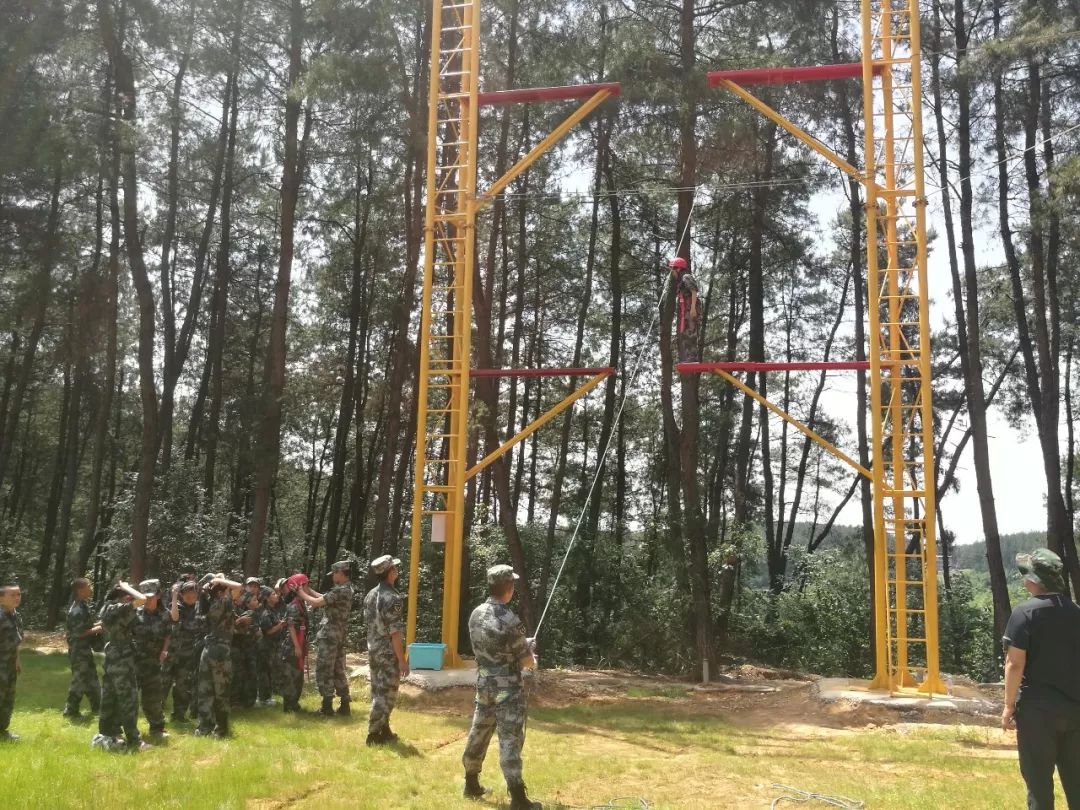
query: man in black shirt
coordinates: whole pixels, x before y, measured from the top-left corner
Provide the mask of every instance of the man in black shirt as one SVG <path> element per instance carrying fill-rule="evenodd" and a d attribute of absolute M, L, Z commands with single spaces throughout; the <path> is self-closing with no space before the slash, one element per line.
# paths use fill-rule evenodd
<path fill-rule="evenodd" d="M 1028 788 L 1028 810 L 1052 810 L 1054 803 L 1053 775 L 1056 766 L 1070 810 L 1080 810 L 1080 637 L 1080 609 L 1066 594 L 1062 560 L 1048 549 L 1038 549 L 1032 553 L 1018 555 L 1017 562 L 1025 587 L 1033 597 L 1014 608 L 1003 638 L 1007 648 L 1005 675 L 1005 706 L 1001 717 L 1004 730 L 1016 727 L 1020 768 Z"/>

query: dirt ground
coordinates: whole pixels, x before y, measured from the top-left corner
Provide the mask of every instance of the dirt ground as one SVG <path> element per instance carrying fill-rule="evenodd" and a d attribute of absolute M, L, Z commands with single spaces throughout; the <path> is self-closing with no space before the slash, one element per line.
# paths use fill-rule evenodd
<path fill-rule="evenodd" d="M 672 715 L 690 717 L 715 716 L 742 727 L 787 726 L 803 729 L 837 730 L 911 726 L 917 724 L 996 727 L 997 714 L 977 715 L 942 709 L 903 710 L 848 701 L 823 702 L 815 695 L 816 676 L 775 670 L 755 665 L 745 665 L 726 672 L 725 682 L 702 686 L 670 678 L 606 670 L 544 670 L 535 677 L 530 688 L 530 705 L 555 708 L 591 703 L 661 703 Z M 430 692 L 405 684 L 401 689 L 416 710 L 457 715 L 471 711 L 473 696 L 471 690 L 461 688 Z M 994 699 L 992 690 L 983 696 Z"/>

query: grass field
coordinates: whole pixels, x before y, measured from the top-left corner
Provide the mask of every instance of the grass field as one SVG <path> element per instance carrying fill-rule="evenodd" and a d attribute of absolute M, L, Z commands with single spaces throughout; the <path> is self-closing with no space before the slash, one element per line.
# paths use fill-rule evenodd
<path fill-rule="evenodd" d="M 773 783 L 863 800 L 868 808 L 1021 808 L 1025 801 L 1010 738 L 989 726 L 901 722 L 898 715 L 825 708 L 798 686 L 770 694 L 692 693 L 678 684 L 643 685 L 592 695 L 571 688 L 554 672 L 534 686 L 525 758 L 529 791 L 547 807 L 603 807 L 614 799 L 640 797 L 652 808 L 767 808 L 782 792 Z M 276 808 L 307 804 L 335 808 L 478 808 L 461 798 L 460 756 L 468 726 L 470 697 L 466 690 L 403 695 L 393 726 L 408 745 L 379 749 L 365 748 L 366 686 L 355 686 L 357 714 L 350 721 L 288 716 L 270 707 L 234 713 L 235 738 L 225 741 L 192 737 L 190 725 L 172 728 L 169 743 L 139 755 L 109 754 L 89 748 L 97 723 L 70 723 L 59 715 L 67 682 L 66 655 L 25 651 L 12 729 L 24 739 L 0 749 L 0 799 L 6 807 L 50 808 L 123 807 Z M 483 780 L 494 791 L 482 808 L 507 804 L 494 742 Z M 304 702 L 311 709 L 317 702 L 309 693 Z"/>

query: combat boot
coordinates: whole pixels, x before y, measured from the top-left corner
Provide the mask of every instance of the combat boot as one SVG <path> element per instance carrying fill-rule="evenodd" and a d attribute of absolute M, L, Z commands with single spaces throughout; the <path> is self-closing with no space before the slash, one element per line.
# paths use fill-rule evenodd
<path fill-rule="evenodd" d="M 465 773 L 465 784 L 463 796 L 468 799 L 482 799 L 489 791 L 479 783 L 479 774 L 473 774 Z"/>
<path fill-rule="evenodd" d="M 67 704 L 62 712 L 62 716 L 73 721 L 83 719 L 78 706 L 78 705 Z"/>
<path fill-rule="evenodd" d="M 333 697 L 322 697 L 322 704 L 320 710 L 320 714 L 329 717 L 334 717 L 333 701 Z"/>
<path fill-rule="evenodd" d="M 519 783 L 515 785 L 507 785 L 511 798 L 510 810 L 542 810 L 543 806 L 540 802 L 531 801 L 528 796 L 526 787 L 524 783 Z"/>
<path fill-rule="evenodd" d="M 213 731 L 214 736 L 221 738 L 227 738 L 231 736 L 229 719 L 225 718 L 218 718 L 217 725 Z"/>
<path fill-rule="evenodd" d="M 351 697 L 342 697 L 340 700 L 340 705 L 336 712 L 337 716 L 350 717 L 351 715 L 351 710 L 350 705 L 351 701 Z"/>

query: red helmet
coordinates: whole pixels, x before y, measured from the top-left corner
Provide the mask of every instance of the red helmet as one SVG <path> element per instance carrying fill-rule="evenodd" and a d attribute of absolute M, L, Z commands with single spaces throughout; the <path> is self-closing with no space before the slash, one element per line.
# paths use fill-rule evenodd
<path fill-rule="evenodd" d="M 684 258 L 680 257 L 677 257 L 670 259 L 668 265 L 670 269 L 676 269 L 685 270 L 688 266 L 687 262 Z"/>
<path fill-rule="evenodd" d="M 286 581 L 286 585 L 289 590 L 296 590 L 307 585 L 310 579 L 303 573 L 298 573 L 289 577 Z"/>

